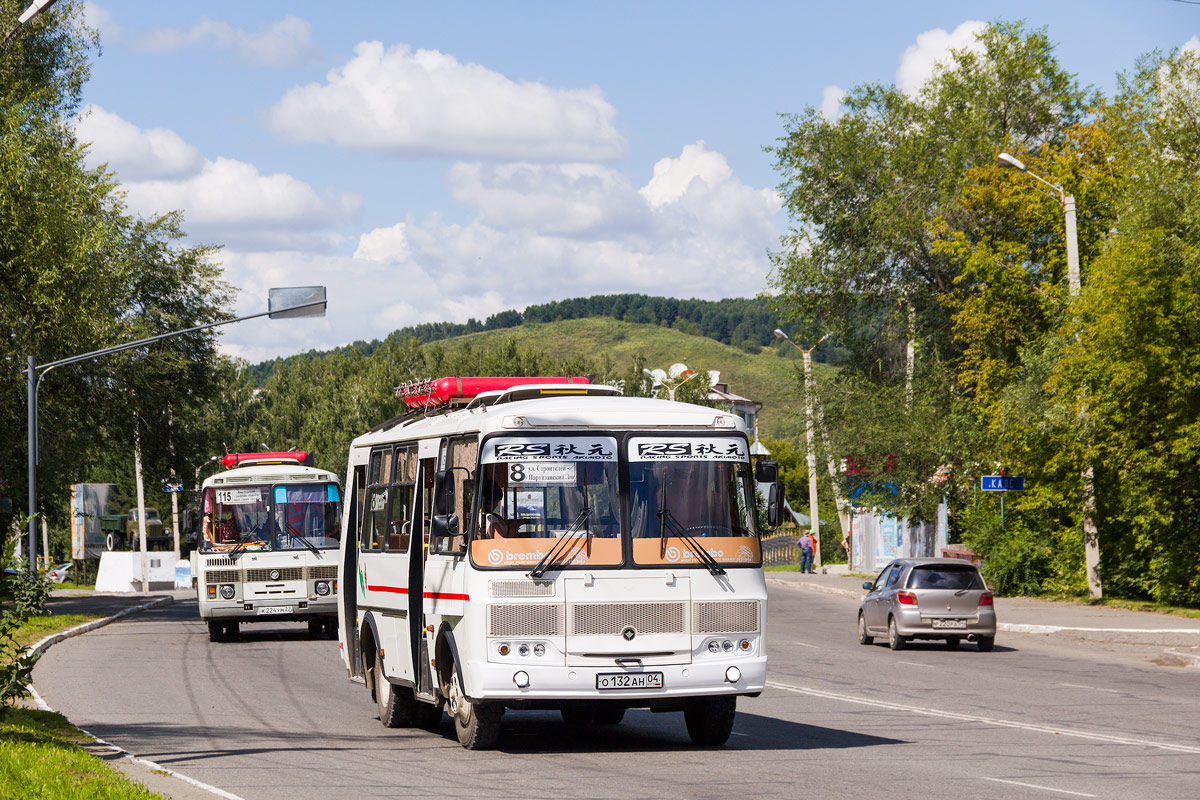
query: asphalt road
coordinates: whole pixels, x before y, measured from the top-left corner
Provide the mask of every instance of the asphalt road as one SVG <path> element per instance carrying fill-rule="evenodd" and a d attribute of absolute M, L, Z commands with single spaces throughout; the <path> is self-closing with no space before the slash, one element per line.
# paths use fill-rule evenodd
<path fill-rule="evenodd" d="M 334 642 L 310 640 L 301 625 L 248 626 L 240 643 L 210 644 L 192 601 L 139 613 L 49 649 L 36 669 L 35 684 L 48 703 L 93 734 L 142 757 L 249 800 L 407 797 L 642 798 L 820 797 L 1141 798 L 1193 800 L 1200 792 L 1200 670 L 1154 665 L 1142 653 L 1107 649 L 1030 634 L 1001 635 L 992 654 L 917 642 L 901 652 L 856 643 L 853 599 L 772 585 L 770 611 L 770 688 L 758 699 L 741 699 L 734 734 L 723 748 L 693 748 L 680 715 L 631 711 L 617 727 L 570 729 L 552 712 L 509 712 L 500 750 L 474 753 L 461 749 L 446 718 L 439 734 L 382 728 L 365 688 L 347 681 Z"/>

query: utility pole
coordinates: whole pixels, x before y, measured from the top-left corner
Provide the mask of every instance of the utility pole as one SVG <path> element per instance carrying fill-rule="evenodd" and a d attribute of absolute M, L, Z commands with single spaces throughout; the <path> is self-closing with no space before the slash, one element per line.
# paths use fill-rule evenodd
<path fill-rule="evenodd" d="M 827 339 L 829 334 L 824 335 L 808 349 L 802 348 L 790 339 L 782 330 L 777 328 L 774 332 L 775 336 L 789 342 L 802 353 L 806 392 L 806 424 L 807 464 L 809 484 L 810 528 L 815 534 L 816 542 L 814 547 L 813 568 L 821 568 L 817 473 L 817 459 L 814 438 L 814 418 L 815 384 L 813 378 L 811 356 L 812 351 Z"/>

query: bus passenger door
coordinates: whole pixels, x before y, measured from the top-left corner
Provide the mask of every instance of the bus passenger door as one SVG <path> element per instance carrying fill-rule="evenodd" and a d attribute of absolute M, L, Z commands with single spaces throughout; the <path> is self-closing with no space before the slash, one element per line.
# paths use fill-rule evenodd
<path fill-rule="evenodd" d="M 449 440 L 443 445 L 438 474 L 440 478 L 435 489 L 434 517 L 432 521 L 429 556 L 425 564 L 424 587 L 424 612 L 428 623 L 437 632 L 445 621 L 453 630 L 465 612 L 466 541 L 470 530 L 469 514 L 475 495 L 474 480 L 478 454 L 477 437 L 473 434 Z"/>
<path fill-rule="evenodd" d="M 344 500 L 345 508 L 342 529 L 340 579 L 338 586 L 339 598 L 339 635 L 342 657 L 351 677 L 360 677 L 364 675 L 358 625 L 358 577 L 360 537 L 364 485 L 366 480 L 365 463 L 355 465 L 353 452 Z"/>
<path fill-rule="evenodd" d="M 429 551 L 430 521 L 433 507 L 433 492 L 437 460 L 437 441 L 432 441 L 427 444 L 422 442 L 419 448 L 419 470 L 416 480 L 417 489 L 414 504 L 414 523 L 410 555 L 408 584 L 412 589 L 409 594 L 409 622 L 408 633 L 412 656 L 416 690 L 418 695 L 433 699 L 436 695 L 430 662 L 432 656 L 433 634 L 426 630 L 427 623 L 424 611 L 424 586 L 425 564 Z"/>

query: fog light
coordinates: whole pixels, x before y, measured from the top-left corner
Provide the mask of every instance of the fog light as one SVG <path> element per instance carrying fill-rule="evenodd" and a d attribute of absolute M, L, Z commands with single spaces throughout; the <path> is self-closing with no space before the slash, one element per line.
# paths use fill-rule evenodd
<path fill-rule="evenodd" d="M 739 644 L 740 648 L 743 652 L 749 651 L 751 647 L 751 642 L 747 639 L 742 639 Z"/>
<path fill-rule="evenodd" d="M 510 648 L 509 644 L 505 643 L 500 643 L 497 647 L 498 654 L 502 656 L 507 656 L 510 652 Z"/>
<path fill-rule="evenodd" d="M 220 588 L 220 593 L 222 598 L 228 600 L 233 599 L 235 592 L 233 585 L 222 585 Z"/>
<path fill-rule="evenodd" d="M 733 652 L 734 646 L 733 642 L 729 640 L 724 640 L 721 645 L 723 650 L 727 653 Z"/>
<path fill-rule="evenodd" d="M 328 595 L 330 591 L 330 587 L 328 583 L 324 581 L 319 581 L 315 583 L 314 589 L 317 595 L 324 596 Z"/>
<path fill-rule="evenodd" d="M 513 681 L 516 686 L 523 689 L 528 687 L 530 683 L 530 678 L 527 672 L 523 671 L 517 671 L 513 677 Z"/>
<path fill-rule="evenodd" d="M 535 656 L 542 657 L 545 653 L 545 646 L 540 643 L 534 645 L 533 651 Z"/>
<path fill-rule="evenodd" d="M 715 640 L 708 641 L 707 649 L 712 653 L 720 653 L 720 646 L 719 642 Z"/>
<path fill-rule="evenodd" d="M 527 657 L 530 652 L 530 648 L 528 644 L 524 643 L 519 645 L 518 650 L 519 655 L 523 657 Z"/>
<path fill-rule="evenodd" d="M 735 683 L 739 681 L 741 677 L 741 671 L 735 666 L 731 666 L 726 671 L 725 676 L 726 682 Z"/>

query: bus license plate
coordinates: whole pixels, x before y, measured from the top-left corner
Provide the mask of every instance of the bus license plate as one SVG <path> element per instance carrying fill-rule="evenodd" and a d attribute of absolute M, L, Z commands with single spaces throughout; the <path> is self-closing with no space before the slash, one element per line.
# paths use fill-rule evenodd
<path fill-rule="evenodd" d="M 257 614 L 261 615 L 280 614 L 288 614 L 292 613 L 293 609 L 291 606 L 265 606 L 257 608 Z"/>
<path fill-rule="evenodd" d="M 966 629 L 967 621 L 963 619 L 932 619 L 932 628 L 957 629 Z"/>
<path fill-rule="evenodd" d="M 628 689 L 663 688 L 663 672 L 646 672 L 644 673 L 599 673 L 596 678 L 596 688 L 601 690 Z"/>

